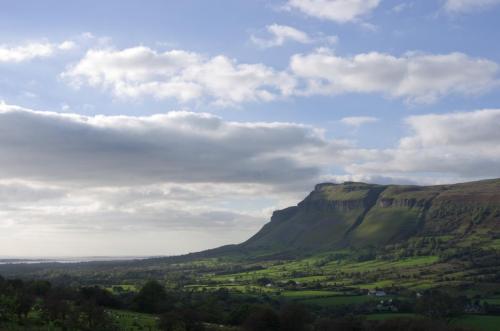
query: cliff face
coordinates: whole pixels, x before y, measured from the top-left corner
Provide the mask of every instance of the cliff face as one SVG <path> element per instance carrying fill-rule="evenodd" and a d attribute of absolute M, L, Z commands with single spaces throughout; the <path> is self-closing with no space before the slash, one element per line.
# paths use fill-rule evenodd
<path fill-rule="evenodd" d="M 463 184 L 434 186 L 416 186 L 378 185 L 349 182 L 342 184 L 325 183 L 317 185 L 314 190 L 301 202 L 296 206 L 275 212 L 270 221 L 258 233 L 240 246 L 242 248 L 284 250 L 290 249 L 321 250 L 344 247 L 379 246 L 407 239 L 412 236 L 452 236 L 456 237 L 473 236 L 498 236 L 500 232 L 500 180 L 490 180 Z"/>
<path fill-rule="evenodd" d="M 384 190 L 385 186 L 360 183 L 330 184 L 318 184 L 314 190 L 301 202 L 297 206 L 288 208 L 274 213 L 269 223 L 253 237 L 241 245 L 246 248 L 286 249 L 291 247 L 301 249 L 325 249 L 332 248 L 346 241 L 347 236 L 363 219 L 367 211 L 371 209 L 376 202 L 380 193 Z"/>

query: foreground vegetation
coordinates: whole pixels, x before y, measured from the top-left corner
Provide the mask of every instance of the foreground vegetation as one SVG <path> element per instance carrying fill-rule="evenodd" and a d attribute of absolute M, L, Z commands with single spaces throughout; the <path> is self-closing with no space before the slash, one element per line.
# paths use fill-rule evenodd
<path fill-rule="evenodd" d="M 276 296 L 273 292 L 259 294 L 230 290 L 223 287 L 210 291 L 203 291 L 168 288 L 156 281 L 149 281 L 139 288 L 124 289 L 120 287 L 107 288 L 96 286 L 67 287 L 54 285 L 47 281 L 36 280 L 30 281 L 0 278 L 0 329 L 13 330 L 250 330 L 298 330 L 401 330 L 405 329 L 422 330 L 494 330 L 500 321 L 500 316 L 486 316 L 484 309 L 499 308 L 485 301 L 475 301 L 465 296 L 453 296 L 441 291 L 424 291 L 417 297 L 401 296 L 381 297 L 309 290 L 290 290 Z M 472 315 L 472 308 L 476 309 Z"/>
<path fill-rule="evenodd" d="M 453 251 L 446 246 L 446 238 L 437 241 L 424 238 L 376 250 L 362 249 L 340 250 L 292 259 L 282 256 L 246 256 L 170 258 L 125 262 L 106 262 L 77 264 L 3 265 L 0 270 L 8 279 L 1 280 L 0 293 L 0 318 L 3 328 L 9 330 L 155 330 L 289 330 L 284 320 L 288 310 L 294 310 L 293 316 L 303 314 L 299 330 L 372 330 L 412 326 L 419 330 L 454 330 L 461 326 L 487 331 L 493 331 L 500 322 L 500 296 L 498 262 L 498 251 L 478 247 L 460 248 Z M 23 280 L 13 278 L 23 276 Z"/>

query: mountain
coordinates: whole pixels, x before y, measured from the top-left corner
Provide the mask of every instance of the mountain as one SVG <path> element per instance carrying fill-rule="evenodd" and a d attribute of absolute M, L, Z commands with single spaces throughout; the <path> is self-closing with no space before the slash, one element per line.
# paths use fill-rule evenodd
<path fill-rule="evenodd" d="M 256 234 L 247 241 L 237 246 L 238 250 L 247 251 L 292 251 L 313 252 L 344 248 L 380 247 L 408 240 L 413 237 L 428 237 L 441 238 L 463 244 L 486 243 L 497 242 L 500 237 L 500 179 L 495 179 L 461 184 L 432 186 L 380 185 L 352 182 L 346 182 L 342 184 L 325 183 L 316 185 L 315 189 L 298 205 L 274 212 L 270 221 Z"/>
<path fill-rule="evenodd" d="M 382 281 L 410 288 L 432 286 L 460 287 L 491 294 L 491 290 L 497 291 L 500 279 L 500 179 L 460 184 L 431 186 L 381 185 L 351 182 L 341 184 L 321 183 L 298 205 L 274 212 L 270 222 L 246 242 L 181 256 L 163 257 L 142 260 L 78 263 L 56 263 L 0 265 L 0 274 L 9 277 L 19 276 L 55 280 L 60 283 L 99 284 L 115 284 L 140 283 L 145 279 L 157 278 L 174 279 L 183 284 L 199 284 L 200 279 L 224 283 L 239 280 L 239 285 L 248 286 L 248 280 L 273 275 L 276 281 L 294 279 L 298 277 L 325 277 L 340 283 L 379 286 Z"/>

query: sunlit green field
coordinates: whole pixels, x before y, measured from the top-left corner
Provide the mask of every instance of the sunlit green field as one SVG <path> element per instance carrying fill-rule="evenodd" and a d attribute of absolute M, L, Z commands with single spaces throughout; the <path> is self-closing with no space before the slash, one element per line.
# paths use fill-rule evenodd
<path fill-rule="evenodd" d="M 333 291 L 329 291 L 309 290 L 305 290 L 301 291 L 285 291 L 280 294 L 283 296 L 292 299 L 301 299 L 319 297 L 333 296 L 337 295 L 341 295 L 343 293 Z"/>
<path fill-rule="evenodd" d="M 237 289 L 236 285 L 253 284 L 260 278 L 267 278 L 277 282 L 295 281 L 300 284 L 318 282 L 333 286 L 337 285 L 348 286 L 364 289 L 371 289 L 389 287 L 395 285 L 418 289 L 432 288 L 438 279 L 431 277 L 422 277 L 421 268 L 432 268 L 440 259 L 436 256 L 425 256 L 406 258 L 395 260 L 374 260 L 363 262 L 358 262 L 350 260 L 336 260 L 324 262 L 325 257 L 321 255 L 296 261 L 264 264 L 264 268 L 259 270 L 221 275 L 204 275 L 203 281 L 224 284 L 229 288 Z M 364 281 L 354 281 L 357 277 Z M 418 276 L 418 279 L 412 279 Z M 385 278 L 380 280 L 376 278 Z"/>

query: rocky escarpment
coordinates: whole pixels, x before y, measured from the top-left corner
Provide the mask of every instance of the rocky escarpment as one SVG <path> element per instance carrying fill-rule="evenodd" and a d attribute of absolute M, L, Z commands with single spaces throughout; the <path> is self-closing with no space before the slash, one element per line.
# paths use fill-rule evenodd
<path fill-rule="evenodd" d="M 406 199 L 383 198 L 382 198 L 379 202 L 379 206 L 382 208 L 400 207 L 409 208 L 417 207 L 421 207 L 425 206 L 426 200 Z"/>
<path fill-rule="evenodd" d="M 364 209 L 371 208 L 376 201 L 380 193 L 385 190 L 386 186 L 349 182 L 342 184 L 325 183 L 316 185 L 315 189 L 303 201 L 298 204 L 299 208 L 307 209 L 322 210 L 326 211 L 331 210 L 346 212 L 357 209 Z"/>
<path fill-rule="evenodd" d="M 351 246 L 383 245 L 407 239 L 412 236 L 425 235 L 437 236 L 445 234 L 454 236 L 479 235 L 495 235 L 499 234 L 500 214 L 500 179 L 454 185 L 422 186 L 379 185 L 351 182 L 341 184 L 325 183 L 316 185 L 315 189 L 302 201 L 296 206 L 274 212 L 270 223 L 266 224 L 261 231 L 239 247 L 251 250 L 257 248 L 276 250 L 298 249 L 307 250 L 320 250 Z"/>
<path fill-rule="evenodd" d="M 302 249 L 327 249 L 346 241 L 346 235 L 362 221 L 365 215 L 377 201 L 379 194 L 385 190 L 385 186 L 360 183 L 353 183 L 337 184 L 326 183 L 317 185 L 313 191 L 302 201 L 296 206 L 275 212 L 271 218 L 271 222 L 264 226 L 262 230 L 241 245 L 248 248 L 258 248 L 285 249 L 289 247 L 296 247 Z"/>

